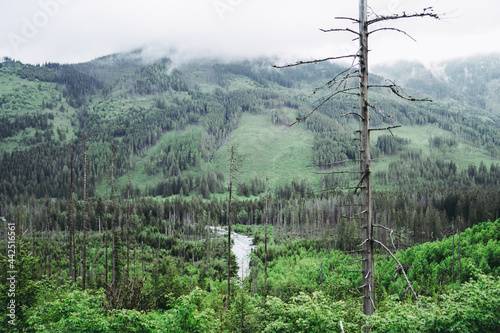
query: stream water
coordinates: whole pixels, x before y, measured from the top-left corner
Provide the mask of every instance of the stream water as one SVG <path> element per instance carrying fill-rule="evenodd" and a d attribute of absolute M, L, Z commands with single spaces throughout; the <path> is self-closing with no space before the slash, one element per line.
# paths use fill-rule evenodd
<path fill-rule="evenodd" d="M 250 273 L 250 253 L 256 246 L 252 244 L 254 240 L 250 237 L 233 232 L 231 234 L 231 239 L 235 241 L 231 249 L 235 255 L 239 268 L 238 273 L 238 277 L 244 280 Z M 216 231 L 220 235 L 227 235 L 227 230 L 221 227 L 210 227 L 211 229 Z"/>

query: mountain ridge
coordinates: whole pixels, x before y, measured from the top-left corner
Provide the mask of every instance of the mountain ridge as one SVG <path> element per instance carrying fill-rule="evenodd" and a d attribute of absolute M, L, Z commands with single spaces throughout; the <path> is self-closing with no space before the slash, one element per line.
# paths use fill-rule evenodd
<path fill-rule="evenodd" d="M 358 123 L 354 117 L 340 117 L 358 104 L 353 96 L 343 96 L 332 99 L 302 124 L 282 131 L 282 136 L 290 132 L 299 147 L 301 137 L 309 137 L 311 152 L 294 153 L 292 144 L 281 153 L 280 148 L 255 136 L 259 123 L 271 125 L 265 135 L 278 139 L 273 128 L 284 128 L 307 113 L 331 93 L 326 89 L 316 90 L 344 68 L 328 62 L 278 70 L 271 67 L 273 59 L 246 60 L 235 62 L 218 62 L 213 58 L 176 65 L 167 57 L 145 62 L 139 49 L 131 53 L 108 55 L 86 63 L 72 65 L 46 64 L 41 66 L 25 65 L 11 60 L 3 62 L 0 75 L 4 87 L 0 92 L 1 107 L 6 126 L 2 129 L 1 153 L 7 158 L 18 161 L 24 150 L 39 149 L 58 163 L 51 170 L 43 171 L 59 181 L 58 190 L 39 189 L 42 185 L 32 184 L 37 193 L 54 196 L 64 193 L 63 179 L 67 179 L 68 158 L 60 149 L 87 133 L 91 139 L 92 187 L 102 195 L 106 155 L 113 140 L 118 147 L 116 165 L 122 187 L 128 173 L 133 174 L 142 194 L 176 195 L 180 193 L 203 193 L 207 195 L 223 192 L 227 171 L 223 163 L 212 163 L 213 158 L 228 159 L 224 148 L 245 137 L 247 161 L 258 159 L 257 146 L 284 157 L 281 162 L 272 166 L 264 160 L 252 170 L 241 172 L 241 193 L 249 193 L 245 188 L 257 183 L 256 178 L 273 173 L 277 187 L 305 179 L 312 189 L 320 189 L 333 182 L 307 169 L 295 168 L 297 156 L 311 156 L 301 162 L 303 166 L 355 158 L 357 149 L 352 140 Z M 406 103 L 380 89 L 371 92 L 372 102 L 390 118 L 375 110 L 372 114 L 374 126 L 405 125 L 409 129 L 393 131 L 397 137 L 412 141 L 407 145 L 391 141 L 394 146 L 389 154 L 382 141 L 372 142 L 375 158 L 381 160 L 376 169 L 382 171 L 404 151 L 423 150 L 423 156 L 458 161 L 459 170 L 483 160 L 488 165 L 499 162 L 498 113 L 494 92 L 500 67 L 484 74 L 485 57 L 476 67 L 464 62 L 476 77 L 472 82 L 480 81 L 480 74 L 486 75 L 487 82 L 463 94 L 465 83 L 461 83 L 460 62 L 450 64 L 455 70 L 446 70 L 456 78 L 449 82 L 437 77 L 422 66 L 398 65 L 380 70 L 386 74 L 397 74 L 396 82 L 402 82 L 411 94 L 437 97 L 433 103 Z M 254 124 L 236 132 L 245 114 L 256 116 Z M 195 141 L 182 134 L 188 125 L 198 129 L 199 137 Z M 186 142 L 173 145 L 162 139 L 168 132 L 176 138 L 185 138 Z M 29 182 L 43 180 L 38 170 L 28 169 L 32 176 L 23 176 Z M 415 135 L 421 126 L 427 140 L 419 140 Z M 372 82 L 381 83 L 385 80 L 379 75 L 372 75 Z M 51 156 L 54 146 L 60 146 L 59 157 Z M 391 140 L 374 132 L 374 140 Z M 15 174 L 9 173 L 4 182 L 11 183 Z M 30 121 L 24 120 L 30 113 L 37 119 Z M 334 180 L 346 184 L 354 179 Z M 487 96 L 482 96 L 481 88 L 486 89 Z M 164 141 L 160 152 L 156 145 Z M 290 179 L 290 174 L 297 174 L 296 179 Z M 438 151 L 449 152 L 439 156 Z M 494 63 L 500 64 L 500 57 Z"/>

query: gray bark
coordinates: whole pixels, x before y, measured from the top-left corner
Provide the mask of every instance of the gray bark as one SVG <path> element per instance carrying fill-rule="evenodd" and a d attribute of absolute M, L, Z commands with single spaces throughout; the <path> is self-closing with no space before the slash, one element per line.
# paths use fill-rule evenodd
<path fill-rule="evenodd" d="M 360 169 L 362 179 L 360 183 L 361 189 L 363 213 L 362 219 L 365 230 L 365 240 L 363 246 L 362 269 L 363 273 L 363 313 L 370 316 L 375 312 L 374 271 L 373 240 L 372 209 L 371 176 L 370 132 L 369 126 L 368 79 L 368 36 L 367 13 L 367 0 L 360 0 L 359 15 L 359 27 L 360 39 L 359 59 L 360 81 L 359 85 L 360 101 L 360 134 L 361 138 L 360 151 Z"/>

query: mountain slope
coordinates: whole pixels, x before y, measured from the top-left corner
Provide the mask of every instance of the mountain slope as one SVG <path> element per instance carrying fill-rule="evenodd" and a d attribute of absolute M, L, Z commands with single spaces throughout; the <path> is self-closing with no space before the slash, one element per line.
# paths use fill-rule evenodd
<path fill-rule="evenodd" d="M 17 195 L 64 197 L 68 190 L 69 142 L 75 143 L 76 185 L 82 184 L 82 135 L 85 131 L 90 139 L 90 192 L 105 193 L 104 178 L 110 171 L 111 141 L 116 145 L 115 167 L 119 188 L 124 188 L 130 173 L 136 194 L 169 196 L 199 194 L 207 198 L 212 193 L 224 193 L 228 179 L 228 147 L 234 144 L 240 153 L 239 194 L 246 196 L 263 192 L 263 180 L 268 175 L 274 188 L 304 179 L 312 190 L 354 183 L 354 178 L 322 175 L 308 165 L 356 158 L 358 149 L 354 140 L 358 122 L 354 116 L 340 117 L 357 105 L 356 96 L 339 96 L 330 100 L 314 114 L 297 126 L 286 127 L 298 117 L 302 117 L 331 93 L 326 89 L 313 91 L 342 70 L 340 66 L 327 63 L 280 70 L 272 69 L 270 59 L 259 59 L 236 62 L 222 62 L 212 59 L 202 59 L 178 66 L 166 58 L 145 62 L 139 50 L 131 53 L 106 56 L 84 64 L 32 66 L 5 60 L 0 69 L 2 122 L 0 148 L 2 154 L 0 194 L 8 198 Z M 486 60 L 451 62 L 444 67 L 445 76 L 439 77 L 419 65 L 405 64 L 379 69 L 382 74 L 394 77 L 417 96 L 433 96 L 433 103 L 403 101 L 383 90 L 372 90 L 371 101 L 379 110 L 372 112 L 372 124 L 378 128 L 401 123 L 404 128 L 393 130 L 395 138 L 373 131 L 374 169 L 382 174 L 377 181 L 382 186 L 394 184 L 391 176 L 407 155 L 418 156 L 419 161 L 429 160 L 427 169 L 440 168 L 439 160 L 454 163 L 460 171 L 483 161 L 488 166 L 499 161 L 500 134 L 495 89 L 498 79 L 495 73 L 500 72 L 500 59 L 487 62 L 496 69 L 482 73 Z M 425 182 L 432 183 L 434 176 L 422 175 Z M 412 178 L 407 169 L 403 177 L 410 183 Z M 383 77 L 373 75 L 374 82 L 383 82 Z M 463 77 L 461 68 L 466 68 L 471 73 Z M 478 89 L 465 89 L 473 83 Z"/>

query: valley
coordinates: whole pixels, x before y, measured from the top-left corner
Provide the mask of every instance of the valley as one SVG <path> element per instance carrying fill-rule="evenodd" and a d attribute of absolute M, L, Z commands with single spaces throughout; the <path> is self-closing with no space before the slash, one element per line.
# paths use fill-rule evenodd
<path fill-rule="evenodd" d="M 359 163 L 358 119 L 350 113 L 358 104 L 356 95 L 337 95 L 308 117 L 309 112 L 332 94 L 325 84 L 345 67 L 328 62 L 278 70 L 272 67 L 276 60 L 264 58 L 231 61 L 203 58 L 177 64 L 167 57 L 147 60 L 140 51 L 108 55 L 86 63 L 28 65 L 6 57 L 0 64 L 0 215 L 0 247 L 7 248 L 10 232 L 14 232 L 18 278 L 18 330 L 38 332 L 118 331 L 125 332 L 340 332 L 340 321 L 348 332 L 360 331 L 365 319 L 360 308 L 361 284 L 359 248 L 361 243 L 360 196 L 353 188 L 359 183 Z M 404 331 L 494 331 L 500 327 L 497 313 L 499 286 L 500 164 L 499 55 L 445 61 L 432 69 L 411 62 L 375 67 L 371 79 L 375 84 L 394 79 L 408 94 L 433 101 L 404 101 L 382 89 L 371 89 L 371 124 L 377 128 L 400 126 L 389 131 L 372 131 L 371 138 L 374 225 L 374 234 L 402 264 L 398 265 L 382 246 L 376 247 L 376 313 L 371 324 L 373 332 Z M 240 282 L 241 256 L 226 239 L 209 230 L 228 226 L 240 237 L 254 240 L 241 251 L 250 257 L 248 276 Z M 0 284 L 0 303 L 5 309 L 9 285 L 4 278 Z M 6 277 L 10 258 L 1 256 L 0 275 Z M 403 270 L 412 284 L 418 299 L 409 291 Z M 1 311 L 0 318 L 5 324 L 8 315 Z M 231 295 L 226 280 L 229 274 Z"/>

